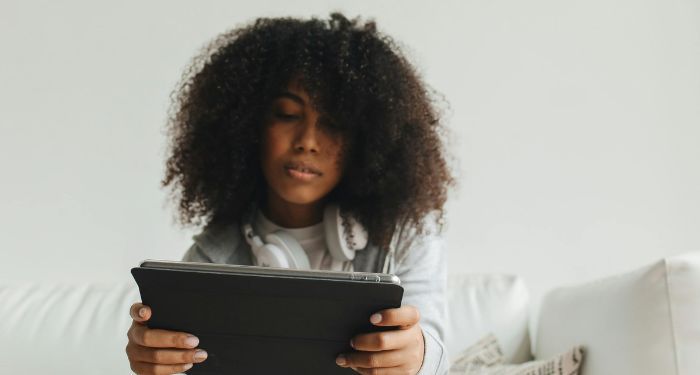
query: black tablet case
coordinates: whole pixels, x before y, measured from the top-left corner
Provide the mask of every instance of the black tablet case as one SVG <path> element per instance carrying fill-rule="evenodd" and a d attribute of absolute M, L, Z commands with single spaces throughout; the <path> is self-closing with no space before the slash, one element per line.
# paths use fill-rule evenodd
<path fill-rule="evenodd" d="M 136 267 L 130 270 L 139 288 L 143 303 L 151 307 L 153 316 L 146 322 L 149 328 L 158 328 L 192 333 L 200 339 L 199 347 L 207 351 L 208 357 L 204 362 L 195 364 L 187 373 L 196 375 L 231 374 L 351 374 L 355 371 L 335 365 L 335 359 L 338 354 L 353 351 L 348 342 L 354 335 L 364 332 L 380 331 L 394 328 L 373 326 L 369 321 L 369 315 L 383 309 L 400 307 L 404 288 L 395 284 L 349 281 L 317 280 L 296 278 L 243 275 L 197 271 L 155 269 Z"/>

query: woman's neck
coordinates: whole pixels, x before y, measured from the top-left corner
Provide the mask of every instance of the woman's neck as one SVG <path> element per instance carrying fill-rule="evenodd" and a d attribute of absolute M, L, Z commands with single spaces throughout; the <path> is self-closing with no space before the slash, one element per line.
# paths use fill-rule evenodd
<path fill-rule="evenodd" d="M 288 228 L 294 228 L 307 227 L 318 223 L 323 220 L 323 202 L 320 201 L 308 204 L 296 204 L 285 201 L 273 193 L 268 193 L 267 198 L 262 205 L 262 211 L 269 220 L 280 226 Z"/>

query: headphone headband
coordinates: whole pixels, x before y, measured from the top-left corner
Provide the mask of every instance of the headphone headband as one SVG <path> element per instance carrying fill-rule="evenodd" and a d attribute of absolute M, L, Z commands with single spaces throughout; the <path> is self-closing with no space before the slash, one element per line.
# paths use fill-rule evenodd
<path fill-rule="evenodd" d="M 256 207 L 252 212 L 247 222 L 242 225 L 242 231 L 246 240 L 250 246 L 256 259 L 256 266 L 264 259 L 267 265 L 278 267 L 291 268 L 310 269 L 309 261 L 305 251 L 293 237 L 284 231 L 276 231 L 265 236 L 265 242 L 255 234 L 250 223 L 257 209 Z M 341 214 L 338 204 L 328 204 L 324 209 L 323 225 L 326 245 L 329 252 L 335 260 L 345 262 L 353 260 L 355 256 L 355 251 L 364 249 L 367 245 L 368 239 L 367 232 L 363 226 L 351 217 Z"/>

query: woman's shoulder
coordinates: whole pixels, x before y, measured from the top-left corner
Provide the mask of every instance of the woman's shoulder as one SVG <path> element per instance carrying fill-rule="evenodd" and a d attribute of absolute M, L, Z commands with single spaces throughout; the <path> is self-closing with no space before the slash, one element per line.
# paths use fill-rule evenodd
<path fill-rule="evenodd" d="M 229 246 L 238 243 L 241 237 L 240 226 L 237 221 L 227 221 L 225 222 L 211 222 L 205 225 L 200 232 L 192 236 L 192 239 L 196 242 L 204 245 L 208 247 L 214 247 Z"/>
<path fill-rule="evenodd" d="M 230 221 L 228 222 L 211 222 L 205 225 L 200 232 L 192 236 L 193 243 L 184 255 L 183 260 L 198 261 L 216 263 L 230 263 L 240 245 L 242 235 L 237 221 Z"/>
<path fill-rule="evenodd" d="M 423 216 L 421 223 L 405 224 L 398 226 L 390 245 L 395 252 L 395 256 L 397 265 L 408 265 L 419 262 L 426 262 L 427 258 L 438 259 L 443 257 L 444 246 L 443 231 L 444 222 L 441 211 L 434 210 Z"/>

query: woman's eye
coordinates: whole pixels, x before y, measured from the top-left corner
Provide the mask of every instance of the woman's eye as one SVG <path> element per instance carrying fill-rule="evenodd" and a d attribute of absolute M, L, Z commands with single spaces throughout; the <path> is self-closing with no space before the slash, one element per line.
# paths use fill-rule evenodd
<path fill-rule="evenodd" d="M 290 121 L 296 120 L 300 118 L 301 117 L 297 115 L 284 113 L 278 112 L 279 113 L 275 113 L 275 116 L 283 120 Z"/>

